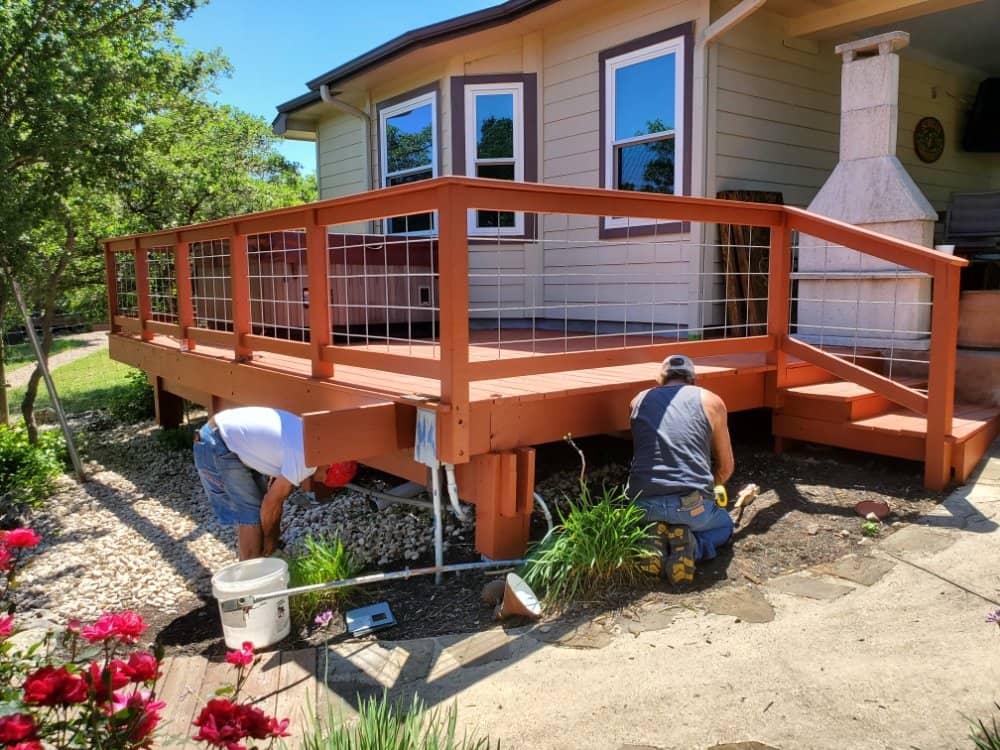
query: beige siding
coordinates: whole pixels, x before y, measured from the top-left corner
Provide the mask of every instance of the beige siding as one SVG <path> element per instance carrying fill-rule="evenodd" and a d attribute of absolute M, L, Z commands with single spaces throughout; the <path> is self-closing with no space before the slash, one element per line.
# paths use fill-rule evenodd
<path fill-rule="evenodd" d="M 544 80 L 541 111 L 543 136 L 541 173 L 543 182 L 579 186 L 599 186 L 603 145 L 600 141 L 599 52 L 651 33 L 695 20 L 696 46 L 691 64 L 694 76 L 693 107 L 694 132 L 689 133 L 693 164 L 691 184 L 697 195 L 703 176 L 700 154 L 703 147 L 702 51 L 696 37 L 707 17 L 707 3 L 702 0 L 639 0 L 627 3 L 609 2 L 546 30 L 544 46 Z M 686 301 L 697 296 L 698 274 L 702 266 L 702 255 L 687 235 L 662 235 L 658 239 L 598 240 L 598 218 L 551 216 L 544 219 L 541 233 L 545 273 L 544 296 L 548 316 L 560 320 L 650 322 L 698 326 L 698 311 Z"/>
<path fill-rule="evenodd" d="M 364 122 L 359 118 L 340 113 L 321 122 L 318 131 L 319 146 L 318 153 L 318 169 L 319 195 L 321 199 L 334 198 L 368 190 L 367 175 L 368 171 L 364 146 Z"/>

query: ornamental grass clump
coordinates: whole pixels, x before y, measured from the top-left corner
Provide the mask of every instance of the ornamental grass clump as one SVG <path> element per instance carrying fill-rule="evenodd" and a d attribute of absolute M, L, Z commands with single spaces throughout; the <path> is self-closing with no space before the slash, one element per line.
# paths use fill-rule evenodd
<path fill-rule="evenodd" d="M 565 606 L 576 600 L 592 597 L 599 592 L 616 586 L 632 584 L 640 575 L 642 562 L 651 554 L 644 513 L 629 500 L 624 488 L 605 488 L 596 503 L 582 481 L 578 500 L 569 500 L 567 511 L 559 510 L 560 523 L 528 552 L 521 576 L 534 590 L 542 592 L 547 605 Z"/>
<path fill-rule="evenodd" d="M 322 583 L 354 577 L 360 571 L 360 564 L 338 537 L 314 537 L 309 535 L 294 553 L 288 555 L 289 583 L 291 588 Z M 290 599 L 292 615 L 298 621 L 305 623 L 321 610 L 334 608 L 348 599 L 349 593 L 347 588 L 298 594 Z"/>
<path fill-rule="evenodd" d="M 299 746 L 303 750 L 488 750 L 491 746 L 489 739 L 457 731 L 457 707 L 452 705 L 441 714 L 437 709 L 428 712 L 418 697 L 414 696 L 412 704 L 392 703 L 384 695 L 360 701 L 357 722 L 346 723 L 333 707 L 328 705 L 326 717 L 311 716 L 311 729 L 305 733 Z"/>

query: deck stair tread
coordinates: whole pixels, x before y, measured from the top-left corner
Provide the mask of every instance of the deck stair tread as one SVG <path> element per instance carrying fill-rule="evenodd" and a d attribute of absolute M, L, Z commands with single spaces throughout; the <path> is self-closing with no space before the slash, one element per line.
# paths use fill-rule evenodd
<path fill-rule="evenodd" d="M 838 380 L 786 388 L 786 393 L 820 399 L 846 400 L 880 395 L 870 389 L 856 383 Z M 894 381 L 913 389 L 918 389 L 926 387 L 926 380 L 917 378 L 895 378 Z"/>
<path fill-rule="evenodd" d="M 927 421 L 926 417 L 902 408 L 897 408 L 880 415 L 852 422 L 852 426 L 859 428 L 922 437 L 927 434 Z M 991 422 L 1000 418 L 1000 408 L 956 403 L 954 411 L 952 439 L 958 441 L 966 440 L 981 430 L 989 427 Z"/>

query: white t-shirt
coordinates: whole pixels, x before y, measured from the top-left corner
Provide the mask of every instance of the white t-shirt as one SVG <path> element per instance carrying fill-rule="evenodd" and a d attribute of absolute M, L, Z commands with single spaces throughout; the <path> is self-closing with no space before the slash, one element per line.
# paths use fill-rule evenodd
<path fill-rule="evenodd" d="M 302 420 L 297 416 L 286 411 L 263 407 L 241 407 L 221 411 L 213 416 L 224 443 L 246 465 L 269 477 L 283 476 L 296 486 L 314 473 L 317 468 L 305 466 Z"/>

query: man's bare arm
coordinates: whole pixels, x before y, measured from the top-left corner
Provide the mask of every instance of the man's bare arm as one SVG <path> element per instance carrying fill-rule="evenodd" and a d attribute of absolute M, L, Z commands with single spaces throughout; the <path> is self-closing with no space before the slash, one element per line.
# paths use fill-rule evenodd
<path fill-rule="evenodd" d="M 280 537 L 280 524 L 284 503 L 294 486 L 290 481 L 280 476 L 272 480 L 263 499 L 260 512 L 263 541 L 263 548 L 262 553 L 265 557 L 271 555 L 277 548 Z"/>
<path fill-rule="evenodd" d="M 724 484 L 732 475 L 734 468 L 734 460 L 728 426 L 728 414 L 724 402 L 715 394 L 706 390 L 702 390 L 702 404 L 712 428 L 712 447 L 714 480 L 716 484 Z"/>

